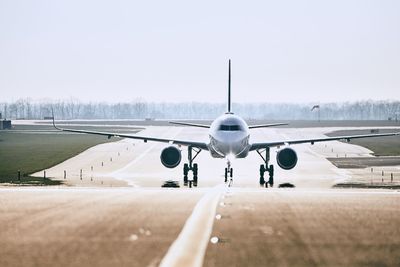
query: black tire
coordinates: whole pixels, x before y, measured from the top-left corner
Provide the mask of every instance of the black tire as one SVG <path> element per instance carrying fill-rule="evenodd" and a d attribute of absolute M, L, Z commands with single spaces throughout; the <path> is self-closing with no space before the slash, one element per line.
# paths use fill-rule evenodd
<path fill-rule="evenodd" d="M 184 180 L 183 178 L 184 182 L 184 186 L 188 186 L 188 179 L 189 167 L 187 163 L 185 163 L 183 168 Z"/>
<path fill-rule="evenodd" d="M 270 187 L 273 187 L 274 183 L 274 179 L 275 178 L 271 177 L 269 179 L 268 185 L 269 183 Z"/>
<path fill-rule="evenodd" d="M 264 177 L 260 177 L 260 178 L 259 182 L 262 187 L 263 185 L 264 187 L 265 183 Z"/>
<path fill-rule="evenodd" d="M 228 174 L 228 170 L 229 169 L 225 168 L 225 182 L 227 182 Z"/>
<path fill-rule="evenodd" d="M 274 167 L 275 166 L 271 165 L 269 167 L 269 177 L 272 177 L 273 179 L 274 175 Z"/>
<path fill-rule="evenodd" d="M 230 168 L 230 176 L 232 179 L 233 175 L 233 168 Z"/>
<path fill-rule="evenodd" d="M 189 171 L 189 167 L 187 163 L 185 163 L 183 168 L 183 172 L 184 176 L 187 176 Z"/>
<path fill-rule="evenodd" d="M 192 188 L 192 181 L 189 181 L 189 188 Z"/>
<path fill-rule="evenodd" d="M 196 176 L 198 175 L 198 165 L 199 164 L 195 163 L 193 165 L 193 175 Z"/>
<path fill-rule="evenodd" d="M 264 174 L 266 170 L 264 165 L 260 165 L 260 170 L 259 168 L 260 173 L 260 177 L 264 177 Z"/>
<path fill-rule="evenodd" d="M 269 182 L 268 182 L 271 187 L 273 187 L 274 183 L 274 166 L 272 165 L 270 165 L 269 172 Z"/>

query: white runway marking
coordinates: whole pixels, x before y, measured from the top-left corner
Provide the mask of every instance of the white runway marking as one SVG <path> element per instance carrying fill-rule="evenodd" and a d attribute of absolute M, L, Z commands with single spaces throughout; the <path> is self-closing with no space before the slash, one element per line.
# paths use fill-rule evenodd
<path fill-rule="evenodd" d="M 213 188 L 201 198 L 195 207 L 191 215 L 187 221 L 178 237 L 171 246 L 161 262 L 159 267 L 201 267 L 203 264 L 204 257 L 208 243 L 209 243 L 218 202 L 225 186 L 218 186 Z"/>

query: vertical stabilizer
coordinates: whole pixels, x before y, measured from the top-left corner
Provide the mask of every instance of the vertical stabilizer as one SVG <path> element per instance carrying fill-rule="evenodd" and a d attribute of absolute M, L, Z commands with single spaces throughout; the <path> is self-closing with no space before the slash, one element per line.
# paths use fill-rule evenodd
<path fill-rule="evenodd" d="M 231 113 L 231 61 L 229 58 L 229 64 L 228 81 L 228 113 Z"/>

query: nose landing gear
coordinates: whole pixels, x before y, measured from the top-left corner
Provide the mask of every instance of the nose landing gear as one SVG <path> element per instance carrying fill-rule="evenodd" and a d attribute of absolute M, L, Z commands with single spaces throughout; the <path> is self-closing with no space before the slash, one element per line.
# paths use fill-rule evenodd
<path fill-rule="evenodd" d="M 231 164 L 229 160 L 227 163 L 227 167 L 225 169 L 225 178 L 224 182 L 227 183 L 228 181 L 228 177 L 230 177 L 229 184 L 229 186 L 231 186 L 233 182 L 233 168 L 231 168 Z"/>

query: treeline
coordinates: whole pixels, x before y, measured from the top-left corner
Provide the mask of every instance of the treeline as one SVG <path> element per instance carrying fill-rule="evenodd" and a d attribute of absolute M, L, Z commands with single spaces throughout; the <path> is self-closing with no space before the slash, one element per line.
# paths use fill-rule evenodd
<path fill-rule="evenodd" d="M 53 108 L 57 119 L 143 119 L 147 118 L 158 119 L 212 119 L 226 111 L 226 104 L 215 104 L 194 102 L 190 103 L 186 102 L 182 103 L 156 103 L 140 101 L 125 103 L 86 103 L 76 100 L 35 102 L 28 99 L 20 99 L 13 102 L 4 102 L 0 103 L 0 111 L 4 118 L 15 119 L 42 119 L 46 117 L 51 117 Z M 395 119 L 397 115 L 400 120 L 400 101 L 360 101 L 358 102 L 334 103 L 324 103 L 311 110 L 315 103 L 304 104 L 282 103 L 233 103 L 232 107 L 234 112 L 246 119 L 291 120 L 314 120 L 319 118 L 322 120 L 386 120 L 390 118 Z"/>

